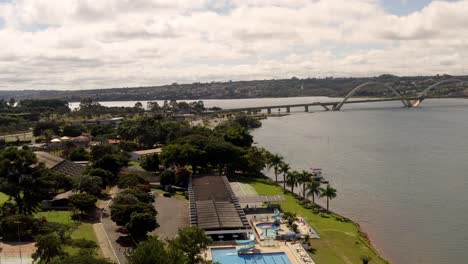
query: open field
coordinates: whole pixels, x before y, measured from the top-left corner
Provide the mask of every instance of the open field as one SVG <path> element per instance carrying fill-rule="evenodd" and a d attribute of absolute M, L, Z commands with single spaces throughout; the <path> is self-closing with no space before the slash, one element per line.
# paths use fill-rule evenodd
<path fill-rule="evenodd" d="M 279 203 L 285 212 L 289 212 L 296 213 L 302 217 L 317 231 L 321 238 L 317 239 L 311 240 L 311 245 L 315 252 L 311 255 L 316 263 L 325 263 L 330 264 L 337 263 L 361 263 L 360 256 L 371 256 L 373 264 L 382 263 L 389 263 L 379 257 L 368 243 L 360 234 L 359 229 L 354 223 L 341 221 L 342 217 L 332 214 L 316 214 L 310 209 L 306 209 L 299 204 L 295 197 L 290 194 L 285 194 L 285 201 Z M 273 184 L 268 180 L 261 179 L 248 181 L 255 189 L 259 195 L 279 195 L 283 194 L 282 188 Z"/>
<path fill-rule="evenodd" d="M 69 211 L 44 211 L 36 213 L 35 217 L 38 218 L 44 217 L 50 222 L 54 222 L 64 224 L 68 224 L 75 225 L 72 233 L 71 234 L 71 239 L 85 239 L 94 241 L 97 245 L 98 243 L 93 227 L 91 223 L 86 223 L 73 221 L 71 217 L 72 213 Z M 75 247 L 66 245 L 65 251 L 70 254 L 74 254 L 78 253 L 79 249 Z M 97 250 L 98 256 L 102 257 L 103 256 L 99 247 Z"/>

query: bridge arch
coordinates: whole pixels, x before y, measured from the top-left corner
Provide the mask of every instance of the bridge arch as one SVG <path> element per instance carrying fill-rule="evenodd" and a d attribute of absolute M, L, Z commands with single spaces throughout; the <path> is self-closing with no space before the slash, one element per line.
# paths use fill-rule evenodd
<path fill-rule="evenodd" d="M 399 98 L 405 107 L 408 107 L 408 102 L 392 87 L 386 84 L 379 82 L 366 82 L 356 87 L 346 96 L 342 102 L 337 105 L 334 109 L 335 110 L 339 111 L 349 98 L 355 94 L 358 91 L 368 86 L 380 86 L 386 88 L 392 92 L 397 98 Z"/>
<path fill-rule="evenodd" d="M 453 79 L 448 79 L 440 81 L 430 86 L 421 92 L 418 96 L 419 99 L 411 103 L 410 101 L 410 106 L 414 107 L 418 107 L 422 102 L 425 98 L 428 92 L 441 85 L 449 83 L 458 82 L 464 83 L 464 81 L 457 79 L 451 78 Z"/>

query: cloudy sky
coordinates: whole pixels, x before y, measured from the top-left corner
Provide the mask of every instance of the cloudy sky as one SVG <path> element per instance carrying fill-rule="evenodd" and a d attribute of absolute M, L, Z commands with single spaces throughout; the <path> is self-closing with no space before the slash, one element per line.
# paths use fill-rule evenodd
<path fill-rule="evenodd" d="M 350 76 L 371 76 L 387 73 L 401 75 L 463 74 L 468 63 L 468 1 L 392 0 L 0 0 L 0 90 L 27 89 L 82 89 L 152 85 L 194 82 L 301 77 Z"/>

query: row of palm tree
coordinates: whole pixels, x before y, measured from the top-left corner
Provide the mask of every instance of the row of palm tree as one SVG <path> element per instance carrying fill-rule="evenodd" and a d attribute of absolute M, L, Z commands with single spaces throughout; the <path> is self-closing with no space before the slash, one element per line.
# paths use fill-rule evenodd
<path fill-rule="evenodd" d="M 315 205 L 315 197 L 326 197 L 327 203 L 327 213 L 329 210 L 329 201 L 333 199 L 337 196 L 336 189 L 332 188 L 329 184 L 324 188 L 321 187 L 321 182 L 309 172 L 304 170 L 300 172 L 296 171 L 291 171 L 290 165 L 285 162 L 283 157 L 277 154 L 269 156 L 268 165 L 269 169 L 273 168 L 275 176 L 275 183 L 278 183 L 278 175 L 281 173 L 283 176 L 283 187 L 286 192 L 286 186 L 289 186 L 292 193 L 294 193 L 294 188 L 298 186 L 298 185 L 302 185 L 302 197 L 304 200 L 312 195 L 312 201 Z"/>

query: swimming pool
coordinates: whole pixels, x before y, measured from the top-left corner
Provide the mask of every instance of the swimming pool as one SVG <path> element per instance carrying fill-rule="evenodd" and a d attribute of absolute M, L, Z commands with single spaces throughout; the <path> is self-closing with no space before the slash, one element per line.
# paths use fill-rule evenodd
<path fill-rule="evenodd" d="M 257 226 L 256 227 L 261 230 L 262 233 L 260 234 L 264 237 L 276 237 L 279 231 L 280 232 L 284 230 L 279 229 L 280 227 L 280 225 L 273 223 L 260 223 L 255 225 Z"/>
<path fill-rule="evenodd" d="M 291 263 L 285 253 L 277 253 L 255 254 L 244 254 L 238 255 L 238 254 L 235 248 L 221 248 L 219 249 L 211 249 L 212 257 L 213 262 L 218 262 L 221 264 L 291 264 Z"/>

